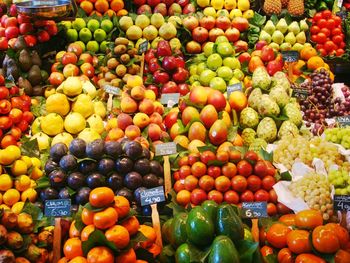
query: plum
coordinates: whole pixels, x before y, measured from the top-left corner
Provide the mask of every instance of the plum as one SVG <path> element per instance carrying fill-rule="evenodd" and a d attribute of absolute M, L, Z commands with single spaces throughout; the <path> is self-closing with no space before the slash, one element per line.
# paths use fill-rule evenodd
<path fill-rule="evenodd" d="M 84 186 L 85 184 L 85 178 L 83 174 L 79 172 L 74 172 L 70 174 L 69 175 L 67 179 L 68 186 L 74 190 L 76 190 Z"/>
<path fill-rule="evenodd" d="M 151 173 L 148 174 L 142 177 L 143 181 L 143 186 L 147 188 L 153 188 L 158 186 L 158 178 L 155 174 Z"/>
<path fill-rule="evenodd" d="M 151 155 L 149 149 L 148 149 L 144 147 L 143 148 L 143 157 L 149 160 L 151 157 Z"/>
<path fill-rule="evenodd" d="M 65 171 L 75 171 L 73 170 L 77 169 L 77 161 L 73 154 L 69 154 L 62 157 L 59 163 L 60 167 Z"/>
<path fill-rule="evenodd" d="M 99 187 L 106 186 L 106 181 L 105 176 L 97 172 L 95 172 L 91 174 L 86 178 L 86 182 L 89 188 L 93 189 Z"/>
<path fill-rule="evenodd" d="M 107 141 L 109 142 L 105 142 L 104 149 L 107 155 L 108 155 L 114 159 L 118 158 L 122 153 L 122 148 L 120 142 L 112 141 Z"/>
<path fill-rule="evenodd" d="M 142 176 L 138 173 L 134 171 L 127 173 L 126 176 L 124 178 L 124 186 L 132 190 L 134 190 L 142 185 Z"/>
<path fill-rule="evenodd" d="M 152 173 L 158 176 L 159 177 L 163 177 L 164 172 L 163 167 L 158 161 L 154 160 L 150 161 L 151 174 Z"/>
<path fill-rule="evenodd" d="M 142 186 L 142 187 L 137 188 L 134 192 L 134 198 L 136 202 L 140 205 L 141 203 L 141 192 L 142 192 L 148 188 Z"/>
<path fill-rule="evenodd" d="M 86 156 L 90 158 L 98 160 L 101 159 L 104 154 L 104 141 L 101 139 L 97 139 L 87 144 L 86 149 Z"/>
<path fill-rule="evenodd" d="M 59 162 L 61 158 L 67 154 L 68 150 L 68 148 L 65 144 L 60 142 L 61 143 L 57 143 L 50 148 L 50 156 L 53 161 L 58 162 Z"/>
<path fill-rule="evenodd" d="M 134 141 L 129 141 L 124 145 L 123 150 L 127 156 L 133 160 L 135 160 L 141 157 L 143 153 L 143 149 L 142 145 L 138 142 Z"/>
<path fill-rule="evenodd" d="M 123 175 L 128 173 L 132 171 L 134 164 L 132 160 L 130 158 L 126 157 L 121 157 L 123 158 L 118 158 L 115 163 L 115 167 L 118 173 L 123 174 Z"/>
<path fill-rule="evenodd" d="M 68 188 L 65 187 L 60 190 L 58 196 L 59 194 L 59 199 L 70 199 L 70 197 L 69 193 Z"/>
<path fill-rule="evenodd" d="M 77 157 L 78 158 L 84 158 L 86 155 L 86 145 L 85 141 L 79 138 L 76 138 L 71 141 L 69 148 L 70 153 Z"/>
<path fill-rule="evenodd" d="M 143 206 L 142 209 L 142 214 L 145 216 L 151 216 L 152 210 L 150 205 L 145 205 L 147 206 Z"/>
<path fill-rule="evenodd" d="M 100 160 L 97 166 L 97 170 L 104 175 L 108 175 L 110 173 L 114 170 L 114 160 L 113 160 L 109 158 L 104 158 Z"/>
<path fill-rule="evenodd" d="M 91 191 L 92 190 L 88 187 L 84 187 L 80 189 L 79 190 L 76 195 L 75 198 L 77 204 L 84 205 L 88 202 L 89 202 L 89 195 Z"/>
<path fill-rule="evenodd" d="M 122 196 L 126 198 L 126 200 L 127 198 L 129 202 L 132 202 L 133 200 L 133 196 L 132 191 L 125 187 L 121 189 L 117 192 L 117 196 Z"/>
<path fill-rule="evenodd" d="M 45 189 L 40 193 L 40 198 L 44 201 L 53 199 L 57 199 L 58 198 L 58 194 L 57 190 L 56 190 L 53 188 L 50 187 Z"/>
<path fill-rule="evenodd" d="M 66 174 L 63 170 L 60 169 L 52 171 L 49 175 L 49 178 L 51 187 L 58 189 L 63 188 L 66 184 L 67 175 Z"/>
<path fill-rule="evenodd" d="M 88 174 L 93 172 L 97 170 L 97 163 L 95 161 L 89 160 L 84 160 L 79 163 L 79 171 L 84 174 Z"/>
<path fill-rule="evenodd" d="M 48 159 L 46 163 L 45 164 L 44 170 L 46 174 L 48 174 L 57 169 L 58 169 L 59 166 L 58 163 L 54 162 L 52 159 Z"/>
<path fill-rule="evenodd" d="M 148 159 L 144 158 L 143 158 L 135 161 L 134 166 L 134 170 L 142 175 L 145 175 L 149 173 L 151 168 L 150 165 L 150 161 Z"/>
<path fill-rule="evenodd" d="M 123 177 L 119 174 L 115 172 L 116 173 L 111 174 L 107 181 L 108 185 L 114 192 L 122 188 L 123 184 Z"/>

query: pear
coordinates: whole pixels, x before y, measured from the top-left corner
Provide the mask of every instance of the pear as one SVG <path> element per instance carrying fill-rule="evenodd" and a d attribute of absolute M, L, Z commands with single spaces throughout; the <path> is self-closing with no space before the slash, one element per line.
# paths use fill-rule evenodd
<path fill-rule="evenodd" d="M 269 44 L 269 48 L 270 46 L 273 50 L 274 48 L 274 51 L 279 51 L 280 47 L 280 45 L 274 42 L 273 42 Z"/>
<path fill-rule="evenodd" d="M 295 43 L 292 48 L 291 50 L 300 52 L 304 47 L 305 46 L 299 43 Z"/>
<path fill-rule="evenodd" d="M 280 45 L 280 50 L 282 51 L 286 51 L 291 50 L 292 46 L 290 43 L 284 43 Z"/>
<path fill-rule="evenodd" d="M 97 91 L 94 85 L 89 81 L 84 81 L 82 87 L 83 91 L 88 94 L 91 98 L 92 99 L 94 99 L 96 97 L 97 93 Z"/>
<path fill-rule="evenodd" d="M 272 41 L 280 45 L 281 44 L 282 44 L 284 40 L 284 36 L 282 32 L 278 30 L 277 30 L 273 33 L 272 37 Z"/>
<path fill-rule="evenodd" d="M 284 34 L 288 29 L 288 24 L 287 24 L 285 19 L 283 18 L 281 18 L 277 24 L 276 27 L 276 29 L 280 31 Z"/>
<path fill-rule="evenodd" d="M 296 35 L 300 32 L 300 28 L 298 24 L 298 22 L 294 21 L 288 26 L 288 31 L 291 32 L 293 32 L 294 35 Z"/>
<path fill-rule="evenodd" d="M 263 40 L 267 42 L 268 43 L 272 42 L 271 41 L 271 35 L 264 30 L 262 30 L 259 37 L 259 40 Z"/>
<path fill-rule="evenodd" d="M 294 45 L 296 41 L 296 38 L 293 32 L 289 32 L 285 37 L 284 41 L 285 39 L 285 43 L 286 42 L 292 45 Z"/>
<path fill-rule="evenodd" d="M 177 33 L 176 27 L 171 23 L 167 22 L 169 23 L 164 23 L 159 29 L 159 36 L 167 40 L 169 40 L 175 37 Z"/>
<path fill-rule="evenodd" d="M 303 20 L 301 20 L 300 23 L 300 28 L 302 31 L 306 31 L 310 28 L 309 27 L 305 19 Z"/>
<path fill-rule="evenodd" d="M 304 31 L 302 31 L 296 35 L 296 42 L 302 44 L 304 44 L 306 41 L 306 36 Z"/>
<path fill-rule="evenodd" d="M 94 106 L 92 101 L 89 95 L 85 94 L 80 94 L 77 98 L 77 100 L 73 103 L 72 110 L 73 112 L 77 112 L 81 114 L 85 119 L 93 114 L 94 114 Z"/>
<path fill-rule="evenodd" d="M 270 20 L 269 20 L 264 27 L 263 30 L 269 34 L 272 35 L 273 33 L 276 29 L 276 28 L 272 21 Z"/>

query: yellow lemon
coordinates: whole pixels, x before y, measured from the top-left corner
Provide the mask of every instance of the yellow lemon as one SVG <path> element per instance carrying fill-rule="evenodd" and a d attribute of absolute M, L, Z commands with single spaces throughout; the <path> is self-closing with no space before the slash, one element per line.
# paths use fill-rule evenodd
<path fill-rule="evenodd" d="M 66 95 L 61 93 L 56 93 L 49 96 L 46 101 L 46 111 L 49 113 L 56 113 L 62 116 L 63 116 L 67 115 L 70 110 L 70 105 Z"/>
<path fill-rule="evenodd" d="M 64 121 L 64 127 L 67 132 L 72 134 L 76 134 L 82 131 L 86 126 L 86 121 L 82 114 L 81 114 L 78 112 L 71 112 L 71 113 L 67 115 Z"/>
<path fill-rule="evenodd" d="M 10 175 L 6 174 L 1 174 L 0 177 L 0 191 L 6 191 L 11 188 L 12 188 L 13 184 L 12 177 L 11 179 Z"/>
<path fill-rule="evenodd" d="M 28 189 L 23 192 L 22 191 L 21 197 L 21 199 L 24 203 L 27 199 L 28 200 L 31 202 L 35 202 L 37 197 L 37 193 L 35 189 L 30 188 Z"/>
<path fill-rule="evenodd" d="M 55 113 L 50 113 L 44 117 L 41 121 L 41 128 L 44 133 L 50 136 L 54 136 L 62 132 L 63 132 L 64 126 L 64 122 L 62 118 L 59 114 Z"/>
<path fill-rule="evenodd" d="M 254 11 L 250 9 L 251 10 L 248 10 L 244 11 L 243 16 L 244 18 L 249 19 L 253 17 L 254 17 Z"/>
<path fill-rule="evenodd" d="M 16 203 L 20 200 L 20 194 L 18 190 L 14 189 L 10 189 L 6 191 L 3 196 L 3 201 L 5 205 L 11 206 Z"/>
<path fill-rule="evenodd" d="M 30 188 L 31 184 L 31 180 L 29 176 L 25 175 L 20 175 L 22 176 L 17 177 L 15 181 L 15 187 L 18 191 L 22 192 Z"/>
<path fill-rule="evenodd" d="M 11 207 L 11 211 L 18 215 L 19 214 L 20 214 L 23 208 L 25 203 L 21 201 L 16 203 Z"/>
<path fill-rule="evenodd" d="M 243 15 L 241 10 L 239 9 L 235 9 L 231 10 L 229 17 L 230 15 L 230 19 L 233 19 L 235 17 L 242 17 Z"/>
<path fill-rule="evenodd" d="M 11 171 L 14 176 L 16 176 L 23 175 L 27 173 L 27 164 L 22 160 L 17 160 L 12 164 L 11 169 Z"/>
<path fill-rule="evenodd" d="M 41 159 L 39 159 L 35 157 L 31 157 L 31 160 L 34 167 L 36 167 L 40 168 L 42 164 L 40 160 Z"/>

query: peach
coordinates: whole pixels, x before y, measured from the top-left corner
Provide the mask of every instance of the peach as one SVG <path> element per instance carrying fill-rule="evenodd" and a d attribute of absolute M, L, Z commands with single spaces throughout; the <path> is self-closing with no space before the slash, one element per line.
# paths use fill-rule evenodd
<path fill-rule="evenodd" d="M 194 86 L 190 92 L 189 98 L 191 102 L 199 105 L 200 106 L 206 105 L 208 99 L 208 95 L 205 88 L 201 86 L 196 86 L 195 88 Z"/>
<path fill-rule="evenodd" d="M 155 101 L 153 102 L 154 106 L 154 111 L 162 115 L 164 112 L 164 107 L 159 101 Z"/>
<path fill-rule="evenodd" d="M 144 113 L 140 112 L 138 112 L 138 114 L 137 112 L 133 118 L 133 121 L 134 125 L 138 126 L 141 129 L 145 127 L 150 124 L 150 119 L 148 115 Z"/>
<path fill-rule="evenodd" d="M 160 140 L 161 136 L 161 129 L 158 124 L 152 123 L 150 123 L 148 127 L 148 137 L 153 141 Z"/>
<path fill-rule="evenodd" d="M 116 121 L 117 119 L 117 127 L 118 127 L 123 130 L 125 130 L 128 126 L 133 124 L 133 121 L 131 116 L 125 113 L 121 113 L 117 116 Z"/>
<path fill-rule="evenodd" d="M 138 107 L 138 106 L 135 100 L 130 97 L 122 97 L 120 105 L 122 112 L 127 113 L 133 113 L 137 111 Z"/>
<path fill-rule="evenodd" d="M 112 128 L 116 128 L 118 127 L 118 123 L 117 118 L 112 118 L 108 120 L 105 128 L 107 132 L 108 131 L 112 129 Z"/>
<path fill-rule="evenodd" d="M 125 135 L 128 139 L 133 140 L 141 135 L 141 131 L 139 127 L 135 125 L 129 125 L 125 130 Z"/>
<path fill-rule="evenodd" d="M 180 131 L 180 127 L 178 123 L 174 123 L 170 129 L 170 136 L 173 141 L 175 137 L 181 134 L 178 132 Z"/>
<path fill-rule="evenodd" d="M 132 88 L 134 87 L 143 85 L 143 81 L 141 77 L 137 75 L 130 75 L 127 79 L 127 86 Z"/>
<path fill-rule="evenodd" d="M 150 123 L 154 123 L 160 125 L 162 125 L 162 120 L 163 122 L 162 116 L 157 112 L 155 112 L 151 114 L 150 117 Z"/>
<path fill-rule="evenodd" d="M 138 108 L 141 113 L 144 113 L 148 115 L 152 114 L 154 112 L 154 108 L 155 108 L 152 100 L 146 98 L 144 99 L 139 103 L 139 107 Z"/>
<path fill-rule="evenodd" d="M 64 66 L 63 70 L 63 74 L 65 78 L 67 78 L 73 76 L 78 76 L 80 71 L 78 67 L 76 65 L 70 64 L 68 64 Z"/>
<path fill-rule="evenodd" d="M 119 139 L 124 137 L 124 131 L 122 129 L 118 128 L 112 128 L 108 133 L 105 140 L 108 141 L 117 141 Z"/>
<path fill-rule="evenodd" d="M 229 103 L 232 109 L 236 110 L 237 111 L 242 111 L 248 104 L 248 100 L 245 94 L 241 91 L 235 91 L 231 93 L 229 97 Z"/>
<path fill-rule="evenodd" d="M 215 107 L 214 106 L 209 104 L 210 105 L 207 105 L 201 110 L 200 115 L 200 119 L 203 123 L 206 128 L 209 129 L 212 125 L 218 118 L 218 114 Z"/>
<path fill-rule="evenodd" d="M 221 151 L 225 151 L 230 152 L 230 148 L 232 147 L 233 149 L 233 144 L 230 142 L 225 142 L 223 143 L 218 147 L 217 152 Z"/>
<path fill-rule="evenodd" d="M 200 117 L 200 115 L 197 109 L 191 106 L 188 106 L 183 110 L 182 115 L 182 121 L 185 126 L 193 119 L 199 119 Z"/>
<path fill-rule="evenodd" d="M 199 140 L 203 142 L 205 142 L 206 137 L 206 133 L 207 133 L 206 129 L 202 123 L 200 122 L 196 122 L 192 123 L 189 129 L 188 133 L 188 137 L 190 141 L 198 139 Z"/>
<path fill-rule="evenodd" d="M 149 141 L 145 138 L 140 136 L 137 137 L 133 140 L 136 141 L 140 143 L 144 148 L 149 149 L 150 143 L 149 145 Z"/>
<path fill-rule="evenodd" d="M 142 100 L 144 98 L 145 94 L 145 88 L 141 86 L 136 86 L 131 89 L 131 97 L 136 100 Z"/>
<path fill-rule="evenodd" d="M 150 99 L 154 101 L 156 100 L 156 93 L 155 95 L 154 91 L 150 90 L 146 90 L 145 93 L 144 97 Z"/>

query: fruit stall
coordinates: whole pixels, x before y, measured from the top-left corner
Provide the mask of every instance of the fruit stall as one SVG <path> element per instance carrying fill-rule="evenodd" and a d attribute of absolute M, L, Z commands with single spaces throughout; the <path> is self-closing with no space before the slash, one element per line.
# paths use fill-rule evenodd
<path fill-rule="evenodd" d="M 350 0 L 160 0 L 0 0 L 0 263 L 319 263 L 350 263 L 350 76 Z"/>

